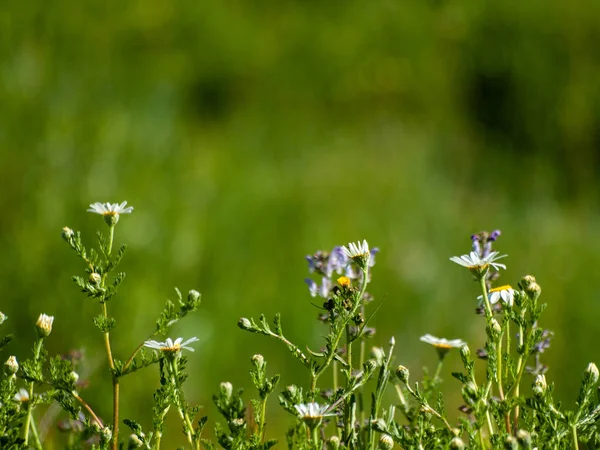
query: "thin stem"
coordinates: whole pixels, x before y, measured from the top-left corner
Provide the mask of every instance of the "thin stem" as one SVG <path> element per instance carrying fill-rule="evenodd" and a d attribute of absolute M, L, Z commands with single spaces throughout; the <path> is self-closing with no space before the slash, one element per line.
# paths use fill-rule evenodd
<path fill-rule="evenodd" d="M 194 431 L 191 421 L 184 407 L 183 396 L 178 380 L 178 371 L 177 362 L 174 358 L 178 355 L 173 355 L 167 359 L 169 359 L 168 363 L 171 374 L 171 381 L 175 389 L 175 394 L 174 399 L 180 417 L 183 422 L 185 433 L 190 445 L 194 448 L 199 448 L 199 443 L 196 443 L 193 435 Z"/>
<path fill-rule="evenodd" d="M 260 413 L 260 418 L 258 426 L 259 440 L 260 443 L 262 443 L 264 434 L 265 424 L 266 407 L 267 397 L 263 398 L 261 402 Z"/>
<path fill-rule="evenodd" d="M 433 383 L 434 383 L 439 379 L 439 375 L 442 367 L 443 365 L 443 358 L 439 358 L 438 362 L 433 378 Z"/>
<path fill-rule="evenodd" d="M 86 402 L 74 391 L 73 390 L 72 394 L 75 399 L 84 407 L 92 417 L 97 424 L 101 427 L 104 427 L 103 423 L 97 416 L 87 402 Z"/>
<path fill-rule="evenodd" d="M 315 426 L 311 429 L 311 439 L 312 439 L 315 450 L 319 450 L 318 443 L 319 439 L 318 438 L 318 428 L 319 427 Z"/>
<path fill-rule="evenodd" d="M 571 424 L 571 429 L 573 441 L 573 450 L 577 450 L 579 449 L 578 444 L 578 440 L 576 426 L 574 423 L 572 426 Z"/>
<path fill-rule="evenodd" d="M 485 307 L 486 317 L 488 328 L 491 328 L 492 318 L 493 320 L 493 314 L 490 302 L 489 303 L 488 292 L 485 277 L 487 276 L 484 274 L 480 276 L 479 280 Z M 490 436 L 493 434 L 493 427 L 489 410 L 489 409 L 486 405 L 486 419 L 489 430 Z M 492 379 L 490 378 L 487 383 L 483 398 L 482 397 L 481 401 L 486 401 L 490 391 L 492 383 Z"/>
<path fill-rule="evenodd" d="M 43 450 L 42 444 L 41 444 L 38 432 L 35 423 L 35 421 L 31 421 L 31 430 L 33 438 L 35 448 L 38 450 Z"/>
<path fill-rule="evenodd" d="M 23 427 L 23 437 L 25 446 L 27 446 L 29 439 L 29 433 L 32 422 L 31 421 L 33 407 L 33 403 L 34 381 L 30 381 L 28 388 L 27 412 L 25 421 Z M 34 350 L 34 361 L 37 366 L 42 346 L 43 342 L 43 338 L 39 338 L 35 345 Z"/>

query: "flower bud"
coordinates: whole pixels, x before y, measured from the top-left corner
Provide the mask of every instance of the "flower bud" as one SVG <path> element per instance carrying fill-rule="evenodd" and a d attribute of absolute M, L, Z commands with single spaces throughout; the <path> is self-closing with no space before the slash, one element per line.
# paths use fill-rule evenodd
<path fill-rule="evenodd" d="M 223 396 L 228 399 L 232 398 L 233 387 L 231 383 L 229 382 L 222 382 L 220 385 L 220 391 Z"/>
<path fill-rule="evenodd" d="M 201 297 L 201 295 L 198 291 L 194 290 L 190 290 L 188 293 L 188 302 L 191 303 L 195 303 L 199 301 Z"/>
<path fill-rule="evenodd" d="M 39 337 L 42 338 L 49 336 L 51 332 L 54 318 L 53 316 L 49 316 L 45 314 L 40 314 L 40 315 L 36 323 L 36 327 Z"/>
<path fill-rule="evenodd" d="M 492 330 L 497 334 L 500 334 L 502 330 L 500 325 L 498 322 L 495 318 L 492 318 L 490 323 L 491 325 Z"/>
<path fill-rule="evenodd" d="M 590 362 L 587 367 L 585 371 L 584 376 L 588 383 L 594 385 L 598 383 L 600 376 L 598 368 L 593 362 Z"/>
<path fill-rule="evenodd" d="M 409 377 L 410 374 L 409 369 L 404 366 L 400 365 L 396 370 L 396 376 L 404 383 L 408 383 Z"/>
<path fill-rule="evenodd" d="M 394 444 L 393 438 L 388 434 L 382 434 L 379 440 L 378 447 L 378 449 L 383 450 L 390 450 L 393 448 Z"/>
<path fill-rule="evenodd" d="M 377 361 L 375 359 L 371 358 L 364 363 L 364 368 L 366 372 L 373 372 L 379 365 Z"/>
<path fill-rule="evenodd" d="M 93 285 L 98 285 L 100 284 L 102 280 L 102 276 L 99 274 L 95 272 L 91 272 L 88 278 L 89 283 Z"/>
<path fill-rule="evenodd" d="M 4 313 L 0 312 L 0 325 L 8 318 Z"/>
<path fill-rule="evenodd" d="M 68 227 L 63 227 L 61 235 L 63 239 L 67 242 L 69 242 L 74 236 L 74 231 Z"/>
<path fill-rule="evenodd" d="M 19 365 L 15 356 L 13 355 L 8 358 L 4 365 L 5 365 L 5 369 L 6 371 L 9 375 L 13 375 L 17 373 L 19 368 Z"/>
<path fill-rule="evenodd" d="M 136 434 L 132 434 L 129 436 L 128 443 L 128 447 L 127 445 L 128 450 L 142 447 L 143 443 Z"/>
<path fill-rule="evenodd" d="M 257 354 L 253 356 L 251 360 L 257 369 L 262 369 L 265 363 L 265 361 L 263 355 L 259 354 Z"/>
<path fill-rule="evenodd" d="M 451 440 L 450 445 L 450 447 L 453 449 L 457 449 L 461 450 L 465 448 L 465 445 L 463 441 L 460 437 L 456 436 Z"/>
<path fill-rule="evenodd" d="M 467 361 L 470 360 L 471 353 L 469 348 L 468 345 L 463 345 L 460 349 L 460 354 L 463 361 Z"/>
<path fill-rule="evenodd" d="M 478 389 L 477 386 L 473 381 L 469 381 L 464 387 L 465 391 L 469 396 L 473 398 L 477 398 L 478 393 Z"/>
<path fill-rule="evenodd" d="M 107 426 L 105 426 L 101 431 L 101 440 L 103 440 L 105 442 L 109 442 L 112 438 L 112 433 L 111 429 Z"/>
<path fill-rule="evenodd" d="M 538 374 L 535 379 L 532 388 L 533 392 L 536 397 L 541 397 L 545 392 L 547 388 L 547 384 L 545 376 L 542 374 Z"/>
<path fill-rule="evenodd" d="M 326 446 L 327 450 L 338 450 L 340 446 L 340 438 L 337 436 L 333 436 L 327 441 Z"/>
<path fill-rule="evenodd" d="M 71 381 L 74 385 L 79 379 L 79 375 L 77 372 L 73 371 L 71 371 L 69 375 L 69 381 Z"/>
<path fill-rule="evenodd" d="M 389 341 L 389 345 L 392 347 L 395 346 L 395 338 L 392 336 Z"/>
<path fill-rule="evenodd" d="M 521 429 L 519 431 L 518 429 L 516 436 L 519 442 L 526 448 L 530 448 L 532 442 L 531 441 L 531 436 L 529 432 L 525 430 Z"/>
<path fill-rule="evenodd" d="M 251 331 L 255 330 L 254 329 L 250 320 L 244 317 L 238 320 L 238 327 L 244 330 Z"/>
<path fill-rule="evenodd" d="M 242 418 L 238 418 L 231 420 L 230 424 L 232 427 L 233 428 L 238 430 L 244 428 L 245 426 L 245 420 Z"/>
<path fill-rule="evenodd" d="M 504 443 L 504 448 L 507 450 L 518 450 L 519 447 L 517 439 L 513 436 L 510 435 L 505 438 Z"/>

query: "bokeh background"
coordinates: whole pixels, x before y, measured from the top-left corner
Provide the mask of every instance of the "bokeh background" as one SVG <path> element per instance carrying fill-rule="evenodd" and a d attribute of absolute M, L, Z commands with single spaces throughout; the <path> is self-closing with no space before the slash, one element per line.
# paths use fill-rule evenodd
<path fill-rule="evenodd" d="M 48 347 L 55 354 L 83 348 L 88 359 L 82 373 L 91 383 L 83 394 L 105 419 L 110 416 L 110 388 L 100 336 L 91 323 L 100 306 L 83 297 L 69 278 L 84 270 L 59 235 L 63 225 L 82 231 L 87 244 L 104 225 L 100 217 L 85 212 L 90 202 L 127 200 L 136 210 L 117 225 L 116 243 L 130 246 L 121 268 L 128 274 L 119 295 L 109 306 L 119 326 L 114 333 L 115 354 L 123 359 L 149 333 L 166 298 L 175 298 L 173 287 L 199 290 L 204 295 L 200 312 L 177 326 L 172 335 L 201 338 L 190 358 L 189 399 L 204 406 L 211 428 L 218 416 L 210 398 L 224 379 L 249 389 L 249 357 L 260 352 L 267 358 L 271 373 L 282 373 L 283 385 L 309 381 L 286 348 L 261 336 L 245 334 L 235 324 L 241 316 L 282 313 L 285 333 L 302 347 L 319 348 L 323 332 L 305 285 L 306 253 L 365 238 L 380 249 L 370 291 L 384 304 L 372 323 L 379 331 L 372 344 L 384 345 L 393 334 L 397 342 L 396 359 L 417 374 L 435 363 L 435 352 L 417 339 L 424 333 L 466 340 L 476 349 L 484 339 L 481 320 L 472 313 L 478 292 L 468 273 L 447 260 L 470 250 L 470 233 L 498 228 L 504 232 L 496 247 L 509 255 L 501 281 L 514 284 L 525 274 L 536 275 L 549 306 L 541 325 L 557 333 L 551 349 L 543 355 L 558 398 L 573 406 L 582 370 L 600 355 L 596 342 L 600 309 L 596 283 L 600 251 L 598 178 L 600 134 L 600 3 L 592 0 L 579 2 L 439 0 L 305 1 L 218 1 L 44 2 L 25 0 L 4 5 L 0 12 L 0 309 L 11 318 L 3 328 L 19 338 L 2 356 L 28 357 L 39 312 L 57 317 Z M 123 416 L 135 418 L 150 428 L 151 392 L 157 382 L 156 370 L 148 369 L 124 380 Z M 288 419 L 272 403 L 269 435 L 282 439 Z M 461 404 L 452 390 L 459 385 L 448 374 L 459 358 L 452 355 L 445 375 L 449 411 Z"/>

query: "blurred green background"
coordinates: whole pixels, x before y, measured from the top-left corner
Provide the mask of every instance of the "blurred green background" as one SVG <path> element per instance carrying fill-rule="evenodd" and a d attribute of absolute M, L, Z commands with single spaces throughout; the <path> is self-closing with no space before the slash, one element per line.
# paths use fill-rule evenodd
<path fill-rule="evenodd" d="M 417 339 L 424 333 L 467 340 L 473 349 L 483 344 L 483 322 L 473 314 L 478 292 L 468 273 L 447 260 L 470 250 L 470 233 L 498 228 L 504 232 L 496 248 L 509 255 L 501 281 L 515 285 L 523 274 L 536 275 L 549 307 L 541 324 L 557 334 L 543 360 L 550 366 L 549 380 L 557 382 L 556 395 L 572 406 L 583 369 L 600 355 L 595 341 L 600 310 L 595 282 L 599 258 L 598 170 L 600 163 L 600 2 L 590 0 L 579 2 L 441 0 L 303 1 L 221 1 L 42 2 L 25 0 L 4 5 L 0 12 L 0 248 L 0 309 L 10 317 L 4 328 L 20 338 L 0 357 L 27 357 L 35 334 L 33 325 L 40 311 L 57 316 L 48 346 L 53 353 L 85 348 L 90 386 L 83 394 L 105 419 L 110 417 L 110 388 L 100 336 L 91 323 L 100 306 L 81 296 L 70 278 L 84 269 L 59 236 L 64 225 L 82 231 L 88 244 L 93 243 L 95 230 L 104 226 L 100 217 L 85 212 L 89 203 L 128 201 L 136 210 L 117 226 L 116 243 L 130 246 L 121 268 L 128 274 L 119 296 L 109 306 L 119 325 L 114 334 L 116 356 L 124 359 L 151 328 L 166 298 L 174 298 L 173 286 L 203 292 L 201 312 L 176 327 L 173 336 L 201 338 L 190 358 L 191 378 L 186 387 L 191 401 L 204 405 L 211 429 L 217 415 L 210 398 L 224 379 L 247 388 L 250 356 L 260 352 L 268 359 L 271 373 L 282 373 L 283 385 L 309 381 L 286 348 L 260 336 L 245 334 L 235 326 L 240 316 L 282 313 L 285 332 L 300 346 L 320 347 L 323 330 L 305 286 L 306 254 L 364 238 L 380 249 L 370 291 L 385 303 L 373 323 L 379 331 L 372 344 L 385 345 L 392 334 L 398 343 L 395 359 L 419 374 L 422 366 L 435 364 L 435 352 Z M 124 379 L 123 417 L 137 418 L 147 428 L 157 371 L 149 369 Z M 271 414 L 270 435 L 281 438 L 290 417 Z M 448 396 L 449 411 L 461 403 L 456 394 Z M 445 371 L 447 392 L 459 386 Z"/>

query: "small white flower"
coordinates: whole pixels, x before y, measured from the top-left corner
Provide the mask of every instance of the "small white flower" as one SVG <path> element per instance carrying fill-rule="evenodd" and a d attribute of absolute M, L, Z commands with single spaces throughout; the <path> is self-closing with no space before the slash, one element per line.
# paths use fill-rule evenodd
<path fill-rule="evenodd" d="M 471 269 L 482 269 L 491 266 L 498 271 L 501 268 L 506 270 L 506 265 L 494 262 L 499 259 L 508 256 L 506 255 L 502 255 L 498 256 L 498 252 L 492 252 L 488 255 L 483 258 L 481 258 L 476 252 L 472 251 L 469 255 L 463 255 L 459 257 L 455 256 L 451 257 L 450 260 L 464 267 Z"/>
<path fill-rule="evenodd" d="M 132 206 L 127 207 L 127 201 L 125 201 L 120 204 L 116 203 L 115 204 L 98 202 L 91 204 L 89 209 L 86 211 L 98 214 L 103 216 L 105 221 L 108 225 L 113 226 L 118 222 L 120 214 L 130 214 L 133 210 Z"/>
<path fill-rule="evenodd" d="M 514 302 L 514 289 L 509 285 L 505 285 L 490 289 L 488 296 L 489 301 L 492 305 L 500 301 L 504 302 L 510 307 L 512 307 Z M 477 298 L 482 302 L 483 300 L 483 296 L 481 295 Z"/>
<path fill-rule="evenodd" d="M 421 341 L 429 344 L 439 349 L 448 350 L 452 348 L 460 348 L 468 344 L 465 342 L 459 339 L 448 340 L 444 338 L 438 338 L 429 334 L 426 334 L 420 338 Z"/>
<path fill-rule="evenodd" d="M 363 242 L 351 243 L 348 244 L 348 247 L 344 246 L 343 245 L 342 250 L 347 257 L 353 259 L 359 257 L 366 257 L 370 256 L 369 246 L 366 240 L 363 240 Z"/>
<path fill-rule="evenodd" d="M 330 413 L 326 413 L 330 405 L 326 405 L 320 406 L 317 402 L 312 402 L 307 404 L 299 404 L 294 406 L 300 416 L 304 419 L 319 419 L 326 416 L 332 416 L 336 414 Z"/>
<path fill-rule="evenodd" d="M 193 348 L 188 346 L 188 344 L 199 341 L 198 337 L 193 337 L 183 342 L 183 338 L 179 337 L 174 342 L 171 338 L 167 338 L 165 342 L 161 342 L 150 340 L 144 342 L 144 346 L 147 347 L 167 352 L 179 352 L 182 348 L 193 352 L 194 350 Z"/>
<path fill-rule="evenodd" d="M 133 210 L 133 206 L 126 207 L 128 201 L 125 201 L 120 204 L 116 203 L 115 204 L 98 202 L 90 204 L 90 208 L 86 211 L 102 215 L 130 214 Z"/>
<path fill-rule="evenodd" d="M 23 388 L 22 388 L 15 394 L 14 399 L 15 401 L 23 403 L 29 401 L 29 394 L 27 390 Z"/>

